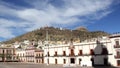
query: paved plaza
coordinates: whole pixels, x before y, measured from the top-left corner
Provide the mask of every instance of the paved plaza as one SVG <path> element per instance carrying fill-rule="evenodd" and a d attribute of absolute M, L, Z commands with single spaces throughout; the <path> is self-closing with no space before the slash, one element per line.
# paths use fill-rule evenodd
<path fill-rule="evenodd" d="M 63 67 L 63 65 L 50 65 L 42 64 L 38 64 L 24 63 L 13 63 L 7 62 L 1 63 L 0 61 L 0 68 L 116 68 L 114 67 L 82 67 L 78 66 L 74 67 L 66 66 L 68 67 Z"/>

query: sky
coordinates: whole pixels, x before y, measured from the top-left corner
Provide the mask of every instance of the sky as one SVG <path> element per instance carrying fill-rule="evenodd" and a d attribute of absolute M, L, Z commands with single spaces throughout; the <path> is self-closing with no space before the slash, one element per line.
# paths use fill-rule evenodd
<path fill-rule="evenodd" d="M 8 40 L 17 36 L 24 34 L 33 30 L 38 29 L 45 26 L 61 27 L 62 28 L 72 29 L 72 30 L 78 27 L 83 26 L 87 28 L 88 30 L 93 31 L 99 31 L 97 30 L 104 31 L 110 33 L 112 33 L 119 32 L 120 26 L 120 0 L 0 0 L 0 41 L 3 41 Z"/>

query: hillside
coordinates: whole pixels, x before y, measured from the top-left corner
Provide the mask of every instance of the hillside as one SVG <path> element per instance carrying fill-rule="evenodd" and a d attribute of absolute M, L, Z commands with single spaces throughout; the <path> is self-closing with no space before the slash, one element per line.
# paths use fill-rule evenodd
<path fill-rule="evenodd" d="M 48 32 L 48 36 L 50 41 L 70 41 L 68 40 L 73 39 L 75 41 L 79 39 L 81 40 L 79 41 L 82 41 L 86 39 L 94 38 L 99 36 L 103 36 L 110 35 L 108 33 L 101 31 L 95 31 L 91 32 L 89 31 L 85 28 L 81 28 L 73 30 L 72 31 L 68 29 L 64 29 L 51 27 L 46 27 L 42 28 L 29 32 L 25 34 L 12 39 L 4 42 L 5 43 L 9 44 L 7 43 L 13 43 L 17 41 L 22 41 L 26 39 L 31 40 L 29 41 L 35 40 L 36 41 L 40 40 L 45 41 L 46 39 L 46 29 Z"/>

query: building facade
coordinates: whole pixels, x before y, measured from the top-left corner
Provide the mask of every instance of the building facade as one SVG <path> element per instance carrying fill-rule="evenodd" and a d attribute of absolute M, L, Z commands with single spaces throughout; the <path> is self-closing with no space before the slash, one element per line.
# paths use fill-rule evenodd
<path fill-rule="evenodd" d="M 25 50 L 26 54 L 26 62 L 35 62 L 35 49 L 27 49 Z"/>
<path fill-rule="evenodd" d="M 16 56 L 19 62 L 26 62 L 26 54 L 25 50 L 21 49 L 17 49 L 16 52 Z"/>
<path fill-rule="evenodd" d="M 113 45 L 113 51 L 114 61 L 113 59 L 112 63 L 113 61 L 115 66 L 120 66 L 120 34 L 115 34 L 111 36 L 110 35 L 111 45 L 112 47 Z"/>
<path fill-rule="evenodd" d="M 60 64 L 72 66 L 77 66 L 75 65 L 84 66 L 95 66 L 99 65 L 110 66 L 108 65 L 115 66 L 120 66 L 120 34 L 114 34 L 107 37 L 103 37 L 90 39 L 86 40 L 83 42 L 78 43 L 72 41 L 72 40 L 67 44 L 62 44 L 56 45 L 58 44 L 50 45 L 50 44 L 43 47 L 43 50 L 38 47 L 36 48 L 32 45 L 25 49 L 18 49 L 10 47 L 0 47 L 0 61 L 3 62 L 19 61 L 22 62 L 39 63 L 52 64 Z"/>
<path fill-rule="evenodd" d="M 39 49 L 36 49 L 35 52 L 35 63 L 44 63 L 44 51 Z"/>
<path fill-rule="evenodd" d="M 0 61 L 3 62 L 7 62 L 18 61 L 16 59 L 16 55 L 15 48 L 9 48 L 1 47 L 0 50 Z"/>
<path fill-rule="evenodd" d="M 19 62 L 23 62 L 36 63 L 44 63 L 44 56 L 43 58 L 44 52 L 43 54 L 44 51 L 40 49 L 30 48 L 28 49 L 20 49 L 16 50 L 16 55 L 19 61 Z"/>
<path fill-rule="evenodd" d="M 74 66 L 74 65 L 87 66 L 93 66 L 102 65 L 109 66 L 107 65 L 115 66 L 119 66 L 120 64 L 120 58 L 119 54 L 120 52 L 119 48 L 120 48 L 119 44 L 120 36 L 119 34 L 115 35 L 112 35 L 108 37 L 96 38 L 79 43 L 70 42 L 69 44 L 59 45 L 53 45 L 45 46 L 44 49 L 44 60 L 46 64 L 60 64 Z"/>

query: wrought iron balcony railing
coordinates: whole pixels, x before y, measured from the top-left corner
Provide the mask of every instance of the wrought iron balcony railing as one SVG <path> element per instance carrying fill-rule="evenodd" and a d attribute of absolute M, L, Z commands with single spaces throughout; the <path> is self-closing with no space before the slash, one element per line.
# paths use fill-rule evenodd
<path fill-rule="evenodd" d="M 113 57 L 117 58 L 116 59 L 120 58 L 120 55 L 117 55 Z"/>
<path fill-rule="evenodd" d="M 120 45 L 114 45 L 114 48 L 120 48 Z"/>

